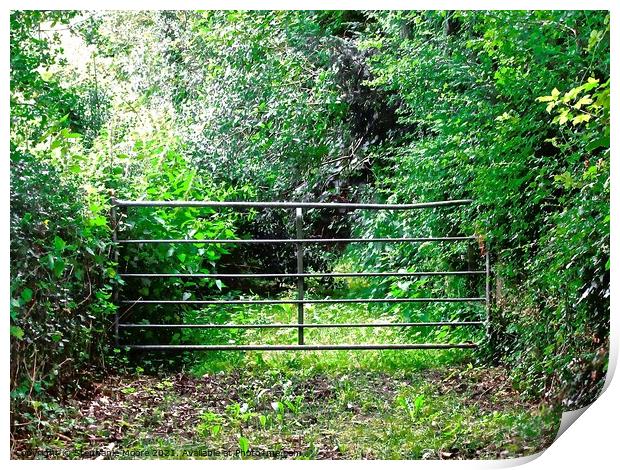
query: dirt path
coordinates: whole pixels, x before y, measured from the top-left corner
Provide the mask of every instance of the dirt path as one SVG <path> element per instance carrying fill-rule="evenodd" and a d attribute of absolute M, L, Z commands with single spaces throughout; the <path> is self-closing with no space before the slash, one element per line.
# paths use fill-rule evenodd
<path fill-rule="evenodd" d="M 559 414 L 544 404 L 524 401 L 511 386 L 503 369 L 453 368 L 389 375 L 356 370 L 349 373 L 325 374 L 283 374 L 274 370 L 221 372 L 198 378 L 182 374 L 164 377 L 146 376 L 110 376 L 78 397 L 62 404 L 42 404 L 32 425 L 17 427 L 12 452 L 15 458 L 383 458 L 445 459 L 466 458 L 509 458 L 537 452 L 551 443 L 559 425 Z"/>

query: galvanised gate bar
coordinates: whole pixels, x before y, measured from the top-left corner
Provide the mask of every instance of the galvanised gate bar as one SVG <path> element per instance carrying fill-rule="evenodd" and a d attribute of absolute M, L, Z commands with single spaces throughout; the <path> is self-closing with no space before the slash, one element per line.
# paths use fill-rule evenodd
<path fill-rule="evenodd" d="M 305 344 L 304 330 L 310 328 L 350 328 L 367 327 L 378 328 L 401 327 L 423 328 L 438 327 L 481 327 L 488 323 L 490 303 L 490 275 L 489 252 L 485 250 L 485 270 L 413 272 L 336 272 L 314 273 L 304 272 L 304 246 L 308 244 L 361 243 L 411 243 L 434 242 L 440 243 L 471 242 L 475 240 L 475 236 L 437 237 L 364 238 L 304 238 L 303 227 L 303 209 L 327 209 L 404 211 L 472 204 L 470 199 L 407 204 L 321 203 L 299 202 L 227 202 L 205 201 L 130 201 L 113 199 L 111 213 L 113 221 L 114 260 L 118 263 L 120 246 L 130 244 L 275 244 L 292 243 L 296 245 L 297 273 L 239 273 L 235 274 L 201 273 L 120 273 L 121 278 L 168 278 L 191 279 L 210 278 L 214 279 L 239 278 L 292 278 L 297 280 L 297 299 L 223 300 L 121 299 L 117 288 L 112 296 L 118 308 L 122 306 L 149 305 L 219 305 L 290 304 L 297 305 L 297 323 L 223 324 L 160 324 L 122 323 L 117 309 L 114 320 L 115 339 L 117 345 L 142 350 L 355 350 L 381 349 L 431 349 L 474 348 L 479 346 L 474 342 L 457 343 L 365 344 Z M 133 207 L 162 207 L 179 208 L 188 207 L 258 209 L 281 208 L 295 211 L 296 238 L 286 239 L 118 239 L 119 211 Z M 433 276 L 472 276 L 485 275 L 485 297 L 383 298 L 349 298 L 305 299 L 305 278 L 367 277 L 388 277 L 417 278 Z M 455 303 L 480 302 L 486 305 L 486 321 L 391 322 L 373 323 L 305 323 L 304 318 L 304 304 L 364 303 L 414 303 L 450 302 Z M 162 344 L 120 344 L 120 331 L 133 329 L 250 329 L 277 328 L 297 330 L 297 344 L 204 344 L 184 345 Z"/>

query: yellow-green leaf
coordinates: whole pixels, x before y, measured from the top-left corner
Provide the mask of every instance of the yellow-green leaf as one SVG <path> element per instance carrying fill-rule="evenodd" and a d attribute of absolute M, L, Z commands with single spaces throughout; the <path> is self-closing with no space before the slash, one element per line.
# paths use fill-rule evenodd
<path fill-rule="evenodd" d="M 590 98 L 590 95 L 585 95 L 585 96 L 578 100 L 576 104 L 573 106 L 577 109 L 579 109 L 582 107 L 581 106 L 590 104 L 594 101 Z"/>
<path fill-rule="evenodd" d="M 577 116 L 572 120 L 572 124 L 575 125 L 579 124 L 583 122 L 589 122 L 590 118 L 591 120 L 591 115 L 587 114 L 582 114 Z"/>

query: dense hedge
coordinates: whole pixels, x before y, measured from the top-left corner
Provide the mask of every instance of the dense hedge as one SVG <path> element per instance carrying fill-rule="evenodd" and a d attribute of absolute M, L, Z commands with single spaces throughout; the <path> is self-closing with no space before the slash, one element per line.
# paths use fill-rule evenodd
<path fill-rule="evenodd" d="M 57 63 L 57 41 L 53 38 L 44 38 L 37 34 L 42 24 L 63 24 L 75 17 L 75 12 L 31 12 L 11 13 L 11 240 L 10 251 L 11 283 L 11 382 L 14 396 L 19 404 L 21 399 L 75 377 L 76 372 L 83 373 L 93 365 L 101 365 L 106 347 L 107 328 L 114 309 L 109 300 L 114 271 L 109 260 L 109 229 L 107 219 L 107 195 L 84 186 L 75 166 L 64 159 L 79 136 L 73 130 L 78 124 L 73 111 L 78 105 L 80 96 L 72 90 L 64 87 L 44 72 Z"/>

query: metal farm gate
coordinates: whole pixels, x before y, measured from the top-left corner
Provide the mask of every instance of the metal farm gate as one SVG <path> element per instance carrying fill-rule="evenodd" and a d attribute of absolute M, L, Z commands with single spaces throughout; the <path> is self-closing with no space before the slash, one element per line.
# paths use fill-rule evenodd
<path fill-rule="evenodd" d="M 174 278 L 178 279 L 205 278 L 219 279 L 234 278 L 294 278 L 297 283 L 297 295 L 295 299 L 225 300 L 132 299 L 121 298 L 120 289 L 116 288 L 113 297 L 117 310 L 114 320 L 114 333 L 116 345 L 142 350 L 335 350 L 476 348 L 478 344 L 471 342 L 458 343 L 366 344 L 307 344 L 304 339 L 304 330 L 311 328 L 355 328 L 362 327 L 383 328 L 406 327 L 416 328 L 449 327 L 483 327 L 488 324 L 490 301 L 490 267 L 488 250 L 484 249 L 484 270 L 416 272 L 328 272 L 320 273 L 304 271 L 304 246 L 308 244 L 361 243 L 421 243 L 425 242 L 448 243 L 463 242 L 472 244 L 476 240 L 476 236 L 376 238 L 304 238 L 303 215 L 305 209 L 326 209 L 388 211 L 404 211 L 472 204 L 470 200 L 460 200 L 407 204 L 321 203 L 297 202 L 219 202 L 197 201 L 130 201 L 113 199 L 111 210 L 115 261 L 119 262 L 119 248 L 128 244 L 175 244 L 180 243 L 203 244 L 296 244 L 297 273 L 241 273 L 235 274 L 199 273 L 120 273 L 120 278 Z M 266 209 L 281 208 L 295 211 L 296 238 L 290 239 L 118 239 L 118 229 L 121 211 L 128 211 L 131 207 L 172 208 L 190 207 L 248 209 Z M 383 277 L 418 278 L 430 276 L 485 276 L 485 295 L 481 297 L 384 298 L 345 298 L 305 299 L 305 278 Z M 424 303 L 443 302 L 459 303 L 474 302 L 485 303 L 487 318 L 476 321 L 397 322 L 369 323 L 307 323 L 304 319 L 304 304 L 362 303 L 407 303 L 412 302 Z M 187 305 L 292 304 L 297 305 L 297 323 L 223 324 L 149 324 L 120 322 L 126 313 L 118 314 L 121 308 L 148 304 L 167 305 Z M 297 344 L 195 344 L 191 345 L 171 344 L 122 344 L 120 340 L 121 332 L 132 329 L 152 329 L 245 329 L 276 328 L 297 329 Z"/>

